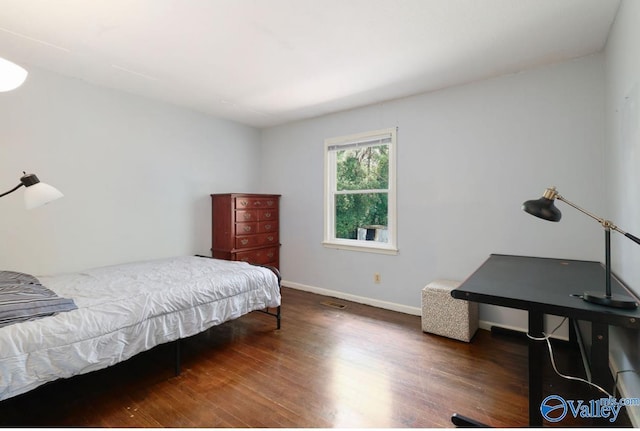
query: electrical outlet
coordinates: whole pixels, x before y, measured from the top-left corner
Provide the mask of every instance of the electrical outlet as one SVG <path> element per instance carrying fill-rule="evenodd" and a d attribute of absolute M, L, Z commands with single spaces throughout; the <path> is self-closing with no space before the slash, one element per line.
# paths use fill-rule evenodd
<path fill-rule="evenodd" d="M 374 273 L 374 284 L 375 282 L 377 284 L 381 282 L 381 277 L 379 273 Z"/>

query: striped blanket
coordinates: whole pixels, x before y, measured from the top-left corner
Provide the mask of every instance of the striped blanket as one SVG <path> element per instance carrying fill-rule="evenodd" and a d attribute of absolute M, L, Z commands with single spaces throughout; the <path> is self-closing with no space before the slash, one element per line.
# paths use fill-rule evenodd
<path fill-rule="evenodd" d="M 49 316 L 61 312 L 73 310 L 77 307 L 72 299 L 62 298 L 41 284 L 37 278 L 31 275 L 12 271 L 0 271 L 0 327 L 6 326 L 15 323 Z"/>

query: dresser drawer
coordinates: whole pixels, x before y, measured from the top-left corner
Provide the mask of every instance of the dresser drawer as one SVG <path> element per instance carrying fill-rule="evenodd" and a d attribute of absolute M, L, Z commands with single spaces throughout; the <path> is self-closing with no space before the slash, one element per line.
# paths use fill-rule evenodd
<path fill-rule="evenodd" d="M 278 222 L 274 221 L 264 221 L 262 222 L 235 223 L 236 231 L 236 235 L 246 235 L 262 233 L 278 232 Z"/>
<path fill-rule="evenodd" d="M 277 260 L 278 256 L 278 247 L 268 247 L 270 248 L 265 248 L 243 252 L 239 252 L 235 253 L 236 260 L 250 263 L 259 264 L 266 264 Z"/>
<path fill-rule="evenodd" d="M 278 235 L 277 231 L 272 233 L 269 233 L 253 235 L 245 235 L 237 237 L 235 243 L 235 248 L 238 249 L 278 244 Z"/>
<path fill-rule="evenodd" d="M 278 221 L 278 209 L 261 209 L 259 210 L 237 210 L 235 213 L 235 221 L 238 222 L 266 221 L 273 220 Z"/>
<path fill-rule="evenodd" d="M 245 222 L 258 221 L 259 219 L 258 214 L 258 210 L 237 210 L 235 213 L 235 221 L 238 222 Z"/>
<path fill-rule="evenodd" d="M 260 209 L 262 210 L 257 210 L 257 216 L 259 221 L 267 221 L 272 220 L 277 221 L 278 219 L 278 210 L 276 209 Z"/>
<path fill-rule="evenodd" d="M 257 225 L 257 233 L 262 233 L 277 232 L 278 230 L 278 222 L 276 221 L 264 221 L 262 222 L 258 222 Z"/>
<path fill-rule="evenodd" d="M 272 208 L 277 208 L 278 204 L 278 200 L 274 198 L 245 197 L 235 197 L 235 208 L 239 210 L 246 209 Z"/>
<path fill-rule="evenodd" d="M 258 223 L 256 222 L 249 222 L 245 223 L 236 223 L 235 225 L 236 235 L 246 235 L 258 233 Z"/>

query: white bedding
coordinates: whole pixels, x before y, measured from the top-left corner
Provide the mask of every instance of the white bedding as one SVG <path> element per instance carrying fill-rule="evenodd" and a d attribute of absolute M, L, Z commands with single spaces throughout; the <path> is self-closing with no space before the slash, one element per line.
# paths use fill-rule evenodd
<path fill-rule="evenodd" d="M 250 265 L 246 263 L 196 257 L 175 258 L 103 267 L 78 273 L 38 277 L 41 283 L 61 296 L 75 301 L 79 309 L 32 321 L 18 323 L 0 328 L 0 400 L 26 392 L 46 382 L 108 367 L 159 344 L 190 336 L 252 311 L 281 305 L 278 279 L 270 269 Z"/>

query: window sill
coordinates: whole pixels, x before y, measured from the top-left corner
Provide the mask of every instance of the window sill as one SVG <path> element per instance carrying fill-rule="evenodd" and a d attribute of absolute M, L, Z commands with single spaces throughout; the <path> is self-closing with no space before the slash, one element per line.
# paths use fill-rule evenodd
<path fill-rule="evenodd" d="M 380 243 L 376 243 L 372 241 L 364 242 L 365 241 L 346 240 L 344 241 L 323 241 L 322 245 L 327 248 L 373 253 L 392 255 L 396 255 L 400 252 L 398 249 L 392 246 Z"/>

